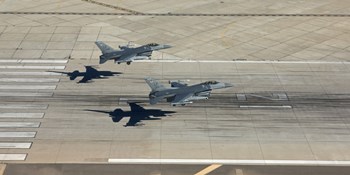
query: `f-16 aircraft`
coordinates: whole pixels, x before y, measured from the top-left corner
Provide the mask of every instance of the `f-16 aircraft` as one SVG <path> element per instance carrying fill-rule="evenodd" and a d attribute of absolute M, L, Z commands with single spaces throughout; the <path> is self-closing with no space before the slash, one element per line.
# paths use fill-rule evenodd
<path fill-rule="evenodd" d="M 106 113 L 109 114 L 113 121 L 114 122 L 118 122 L 125 117 L 130 117 L 129 121 L 123 126 L 136 126 L 138 122 L 142 121 L 143 120 L 157 120 L 161 119 L 158 117 L 164 117 L 168 116 L 173 113 L 176 113 L 173 111 L 165 111 L 157 109 L 146 109 L 142 107 L 135 102 L 131 103 L 128 103 L 131 109 L 130 111 L 123 111 L 123 110 L 119 108 L 114 110 L 114 111 L 91 110 L 86 110 L 89 111 L 102 113 Z"/>
<path fill-rule="evenodd" d="M 157 81 L 150 77 L 145 78 L 145 80 L 150 87 L 151 91 L 149 95 L 149 100 L 150 104 L 156 104 L 161 100 L 165 98 L 168 102 L 170 102 L 172 106 L 181 105 L 183 106 L 187 104 L 192 103 L 192 101 L 197 100 L 208 99 L 212 90 L 214 89 L 218 89 L 231 87 L 234 85 L 227 83 L 223 83 L 215 81 L 209 81 L 189 86 L 187 84 L 180 81 L 169 81 L 172 87 L 166 87 Z"/>
<path fill-rule="evenodd" d="M 102 53 L 102 55 L 100 55 L 100 62 L 98 63 L 102 64 L 109 60 L 113 59 L 117 64 L 124 63 L 126 62 L 129 66 L 131 62 L 135 60 L 139 60 L 150 59 L 150 55 L 151 56 L 153 51 L 157 50 L 166 49 L 172 47 L 169 45 L 163 45 L 155 43 L 146 44 L 139 47 L 131 47 L 130 44 L 129 44 L 125 46 L 119 46 L 120 50 L 116 50 L 101 41 L 97 41 L 94 43 L 98 46 Z"/>

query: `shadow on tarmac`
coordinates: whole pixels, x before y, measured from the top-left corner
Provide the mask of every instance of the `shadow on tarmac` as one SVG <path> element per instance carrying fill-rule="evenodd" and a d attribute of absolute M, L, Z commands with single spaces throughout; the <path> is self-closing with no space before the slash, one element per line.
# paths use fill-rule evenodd
<path fill-rule="evenodd" d="M 125 127 L 130 126 L 139 126 L 144 124 L 139 124 L 137 123 L 143 120 L 158 120 L 162 119 L 159 117 L 163 117 L 172 116 L 168 114 L 170 114 L 177 113 L 174 111 L 165 111 L 158 109 L 146 109 L 137 104 L 137 102 L 132 102 L 134 103 L 128 103 L 131 109 L 130 111 L 123 111 L 122 109 L 118 108 L 113 111 L 93 110 L 86 110 L 84 111 L 89 111 L 103 113 L 109 114 L 109 117 L 111 117 L 113 122 L 117 123 L 118 122 L 125 117 L 130 117 L 129 122 L 124 125 Z"/>
<path fill-rule="evenodd" d="M 87 83 L 92 82 L 89 80 L 98 79 L 107 79 L 108 77 L 118 75 L 123 73 L 119 72 L 103 71 L 99 71 L 91 66 L 85 66 L 86 71 L 84 72 L 79 72 L 79 70 L 76 70 L 72 72 L 66 72 L 48 71 L 51 72 L 66 74 L 68 77 L 69 75 L 70 80 L 74 80 L 78 77 L 84 77 L 79 81 L 76 83 Z"/>

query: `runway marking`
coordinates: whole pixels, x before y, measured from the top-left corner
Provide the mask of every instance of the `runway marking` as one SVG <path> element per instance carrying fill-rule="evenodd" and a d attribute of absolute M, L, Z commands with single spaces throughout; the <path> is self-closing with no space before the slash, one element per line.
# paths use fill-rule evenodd
<path fill-rule="evenodd" d="M 25 160 L 27 155 L 28 154 L 0 154 L 0 160 L 7 161 L 14 160 L 18 161 L 21 160 Z"/>
<path fill-rule="evenodd" d="M 34 138 L 36 136 L 36 132 L 13 132 L 1 131 L 0 134 L 0 138 Z"/>
<path fill-rule="evenodd" d="M 63 64 L 68 62 L 68 60 L 28 60 L 24 59 L 12 60 L 8 60 L 0 59 L 0 63 L 48 63 L 59 64 Z"/>
<path fill-rule="evenodd" d="M 38 119 L 43 118 L 44 114 L 45 113 L 0 113 L 0 118 L 31 118 L 35 119 L 33 118 Z"/>
<path fill-rule="evenodd" d="M 4 175 L 4 173 L 6 169 L 7 164 L 3 163 L 1 163 L 0 166 L 0 175 Z"/>
<path fill-rule="evenodd" d="M 14 127 L 19 128 L 38 128 L 40 126 L 40 122 L 0 122 L 0 128 L 16 128 Z"/>
<path fill-rule="evenodd" d="M 222 164 L 213 164 L 209 166 L 197 173 L 194 175 L 205 175 L 209 173 L 222 166 Z"/>
<path fill-rule="evenodd" d="M 57 78 L 0 78 L 0 82 L 36 82 L 40 83 L 51 82 L 59 82 L 59 79 Z"/>
<path fill-rule="evenodd" d="M 346 160 L 342 161 L 332 160 L 241 160 L 219 159 L 111 159 L 113 158 L 107 160 L 110 163 L 125 164 L 180 164 L 201 165 L 206 164 L 210 165 L 212 164 L 233 165 L 277 165 L 306 166 L 350 166 L 350 161 Z"/>
<path fill-rule="evenodd" d="M 3 148 L 4 150 L 4 148 L 8 149 L 11 148 L 20 149 L 18 148 L 23 149 L 27 149 L 31 147 L 32 143 L 30 142 L 0 142 L 0 149 Z"/>
<path fill-rule="evenodd" d="M 41 75 L 46 76 L 44 75 L 51 76 L 61 76 L 62 74 L 63 73 L 49 72 L 0 72 L 0 75 Z"/>
<path fill-rule="evenodd" d="M 337 62 L 333 62 L 311 61 L 240 61 L 220 60 L 135 60 L 134 63 L 236 63 L 253 64 L 251 63 L 258 64 L 350 64 L 350 62 L 344 61 Z"/>
<path fill-rule="evenodd" d="M 37 92 L 0 92 L 0 97 L 49 97 L 53 96 L 53 93 L 51 92 L 45 92 L 41 93 Z"/>
<path fill-rule="evenodd" d="M 48 105 L 44 104 L 0 104 L 0 109 L 47 109 Z"/>
<path fill-rule="evenodd" d="M 57 86 L 55 85 L 0 85 L 0 89 L 5 90 L 3 89 L 16 90 L 52 90 L 56 89 Z"/>
<path fill-rule="evenodd" d="M 238 107 L 243 108 L 277 108 L 286 109 L 290 109 L 293 107 L 289 105 L 274 106 L 267 106 L 253 105 L 241 105 Z"/>
<path fill-rule="evenodd" d="M 45 69 L 49 70 L 51 69 L 55 70 L 59 69 L 62 70 L 60 69 L 65 69 L 65 66 L 30 66 L 24 65 L 21 65 L 17 66 L 0 66 L 0 69 Z"/>

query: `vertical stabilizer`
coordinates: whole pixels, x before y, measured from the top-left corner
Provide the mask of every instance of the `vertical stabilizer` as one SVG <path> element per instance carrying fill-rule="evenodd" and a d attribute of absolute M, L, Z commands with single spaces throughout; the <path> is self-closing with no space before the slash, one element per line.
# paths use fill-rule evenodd
<path fill-rule="evenodd" d="M 165 89 L 164 85 L 161 84 L 161 83 L 150 77 L 146 77 L 148 78 L 145 78 L 146 83 L 149 85 L 153 92 L 154 91 L 161 90 L 161 89 Z"/>
<path fill-rule="evenodd" d="M 110 53 L 116 51 L 115 49 L 114 51 L 114 49 L 103 42 L 101 41 L 96 41 L 95 43 L 99 48 L 101 50 L 102 54 Z"/>

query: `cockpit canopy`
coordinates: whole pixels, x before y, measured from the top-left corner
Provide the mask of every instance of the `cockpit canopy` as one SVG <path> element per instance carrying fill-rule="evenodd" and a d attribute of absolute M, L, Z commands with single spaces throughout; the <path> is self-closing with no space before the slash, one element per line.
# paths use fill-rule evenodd
<path fill-rule="evenodd" d="M 159 44 L 155 43 L 151 43 L 147 44 L 147 46 L 159 46 Z"/>
<path fill-rule="evenodd" d="M 208 81 L 204 82 L 204 84 L 209 85 L 214 84 L 218 84 L 220 82 L 214 81 Z"/>

